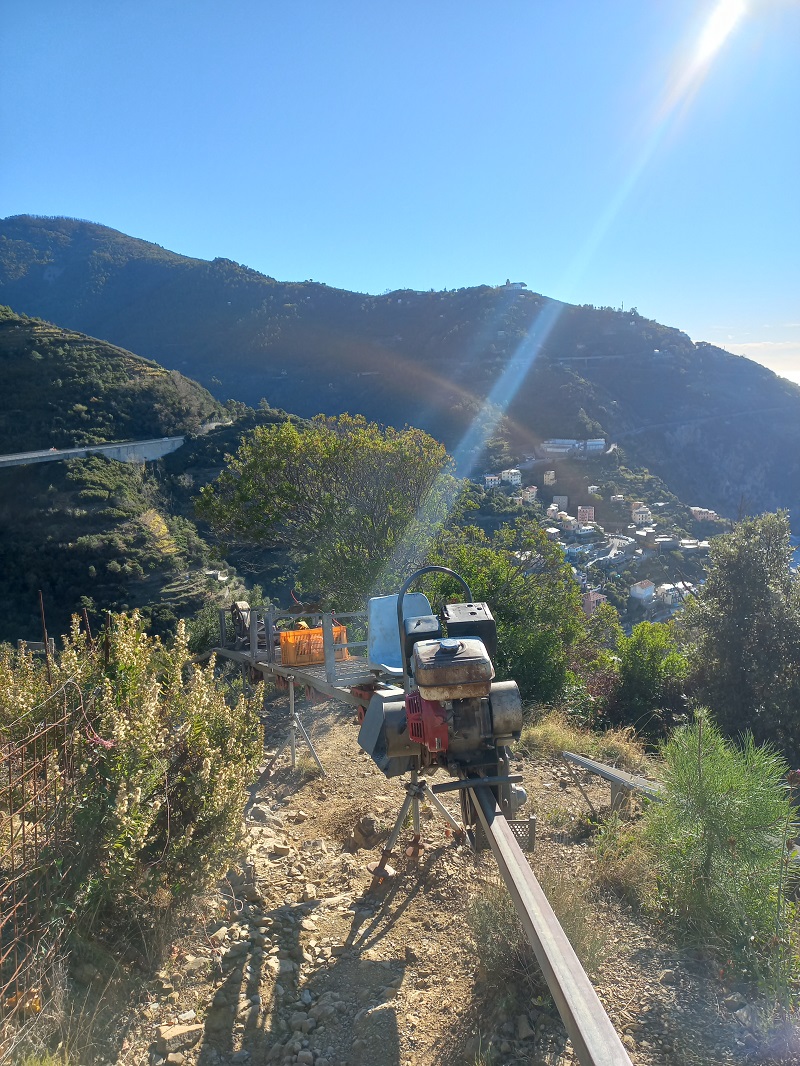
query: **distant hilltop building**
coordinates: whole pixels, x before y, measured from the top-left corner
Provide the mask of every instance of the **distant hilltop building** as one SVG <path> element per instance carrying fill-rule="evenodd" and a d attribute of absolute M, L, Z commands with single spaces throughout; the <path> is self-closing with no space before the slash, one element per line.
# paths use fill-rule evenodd
<path fill-rule="evenodd" d="M 689 509 L 694 519 L 700 521 L 720 521 L 720 517 L 717 512 L 708 508 L 696 506 L 691 506 Z"/>
<path fill-rule="evenodd" d="M 545 456 L 585 456 L 604 453 L 606 446 L 605 438 L 599 438 L 583 440 L 572 438 L 552 438 L 542 442 L 540 447 Z"/>
<path fill-rule="evenodd" d="M 504 483 L 513 487 L 517 487 L 521 486 L 522 475 L 519 469 L 511 468 L 502 471 L 498 474 L 484 474 L 484 487 L 487 489 L 500 487 Z"/>
<path fill-rule="evenodd" d="M 646 605 L 650 604 L 653 600 L 655 592 L 655 584 L 649 580 L 642 580 L 630 586 L 629 591 L 630 598 L 638 602 Z"/>
<path fill-rule="evenodd" d="M 631 509 L 631 517 L 636 526 L 642 526 L 649 525 L 652 520 L 652 514 L 649 508 L 643 502 L 636 502 Z"/>
<path fill-rule="evenodd" d="M 597 589 L 593 589 L 585 592 L 582 597 L 582 607 L 584 612 L 587 617 L 592 617 L 600 604 L 607 601 L 607 597 Z"/>
<path fill-rule="evenodd" d="M 595 495 L 599 494 L 599 490 L 600 490 L 598 485 L 589 485 L 587 490 L 590 495 Z"/>

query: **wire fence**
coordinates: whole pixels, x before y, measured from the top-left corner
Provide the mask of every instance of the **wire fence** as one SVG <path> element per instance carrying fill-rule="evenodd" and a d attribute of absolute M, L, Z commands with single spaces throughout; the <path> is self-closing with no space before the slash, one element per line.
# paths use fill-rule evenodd
<path fill-rule="evenodd" d="M 0 1062 L 6 1061 L 24 1032 L 34 1024 L 50 991 L 54 965 L 64 949 L 65 940 L 70 931 L 76 891 L 84 872 L 86 849 L 79 840 L 75 817 L 80 807 L 79 775 L 85 775 L 95 749 L 81 691 L 76 684 L 67 683 L 52 693 L 44 703 L 20 719 L 0 723 Z"/>

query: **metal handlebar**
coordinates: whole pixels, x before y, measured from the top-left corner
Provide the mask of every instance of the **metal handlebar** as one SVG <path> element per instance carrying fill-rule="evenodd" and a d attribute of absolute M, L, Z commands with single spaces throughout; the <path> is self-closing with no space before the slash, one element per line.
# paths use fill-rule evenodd
<path fill-rule="evenodd" d="M 404 650 L 403 603 L 405 595 L 412 583 L 418 578 L 425 574 L 433 572 L 443 573 L 456 579 L 463 586 L 468 602 L 472 602 L 472 593 L 465 579 L 450 568 L 438 565 L 428 565 L 417 570 L 404 582 L 398 594 L 397 605 L 398 627 L 404 683 L 408 680 L 408 667 Z"/>

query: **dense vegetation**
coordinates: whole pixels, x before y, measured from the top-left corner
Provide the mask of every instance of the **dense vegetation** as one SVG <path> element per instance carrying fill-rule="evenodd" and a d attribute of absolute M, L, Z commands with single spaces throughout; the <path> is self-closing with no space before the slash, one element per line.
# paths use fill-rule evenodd
<path fill-rule="evenodd" d="M 59 919 L 85 932 L 89 929 L 123 941 L 147 941 L 165 915 L 213 881 L 222 872 L 241 830 L 241 810 L 262 743 L 255 703 L 243 696 L 227 702 L 216 680 L 213 663 L 202 668 L 191 665 L 183 627 L 168 646 L 145 634 L 136 614 L 112 617 L 94 642 L 76 624 L 46 671 L 40 658 L 0 645 L 0 733 L 9 745 L 42 728 L 42 708 L 52 699 L 72 709 L 75 736 L 74 773 L 59 824 L 62 838 L 53 841 L 59 852 L 46 857 L 62 869 L 62 884 L 54 886 L 54 897 L 42 903 L 59 908 Z M 55 923 L 53 913 L 45 913 L 42 924 Z"/>
<path fill-rule="evenodd" d="M 78 446 L 93 443 L 184 434 L 196 430 L 206 420 L 221 413 L 220 405 L 193 381 L 107 343 L 14 313 L 8 307 L 0 307 L 0 369 L 4 387 L 0 395 L 0 453 Z"/>
<path fill-rule="evenodd" d="M 87 607 L 94 625 L 106 610 L 126 610 L 141 606 L 160 632 L 173 630 L 179 616 L 196 611 L 210 594 L 211 582 L 202 572 L 212 554 L 191 521 L 172 511 L 166 486 L 148 468 L 98 457 L 32 466 L 0 469 L 0 594 L 5 604 L 0 624 L 0 640 L 41 639 L 37 592 L 42 590 L 50 629 L 57 634 L 67 630 L 70 614 Z"/>
<path fill-rule="evenodd" d="M 380 423 L 417 425 L 452 449 L 461 467 L 481 460 L 482 439 L 489 437 L 491 462 L 525 454 L 540 439 L 552 436 L 602 436 L 624 443 L 630 467 L 648 467 L 685 501 L 707 505 L 729 516 L 800 503 L 800 390 L 762 367 L 630 312 L 562 304 L 520 288 L 483 286 L 448 292 L 399 291 L 376 297 L 336 290 L 317 283 L 281 283 L 222 258 L 209 262 L 189 259 L 90 222 L 17 216 L 0 224 L 0 298 L 18 309 L 106 338 L 166 365 L 179 367 L 219 395 L 256 403 L 261 396 L 305 416 L 357 411 Z M 461 455 L 457 445 L 474 420 L 479 430 Z M 496 436 L 501 413 L 506 415 L 507 452 Z M 504 369 L 511 368 L 516 390 L 501 384 Z M 509 401 L 504 412 L 484 401 Z"/>
<path fill-rule="evenodd" d="M 362 608 L 367 596 L 392 590 L 411 569 L 423 562 L 429 541 L 448 516 L 457 488 L 444 447 L 420 430 L 385 428 L 345 415 L 338 418 L 319 417 L 301 428 L 289 422 L 258 428 L 246 437 L 218 480 L 204 489 L 198 502 L 199 513 L 213 524 L 219 534 L 238 542 L 285 549 L 297 569 L 299 587 L 340 607 Z"/>

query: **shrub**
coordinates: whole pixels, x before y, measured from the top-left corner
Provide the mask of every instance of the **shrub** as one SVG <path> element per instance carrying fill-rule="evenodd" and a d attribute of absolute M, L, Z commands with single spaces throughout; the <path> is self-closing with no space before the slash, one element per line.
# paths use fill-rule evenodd
<path fill-rule="evenodd" d="M 622 820 L 617 813 L 613 813 L 599 828 L 595 838 L 595 860 L 591 877 L 598 889 L 609 892 L 635 906 L 647 906 L 654 901 L 656 888 L 656 876 L 654 859 L 650 848 L 646 844 L 637 826 Z"/>
<path fill-rule="evenodd" d="M 782 953 L 785 929 L 793 916 L 793 906 L 784 899 L 783 885 L 787 855 L 786 843 L 796 811 L 790 802 L 785 780 L 786 768 L 781 757 L 769 745 L 757 746 L 749 734 L 737 745 L 725 739 L 713 723 L 702 713 L 694 724 L 678 729 L 663 748 L 665 794 L 663 803 L 649 805 L 644 815 L 644 838 L 651 848 L 657 870 L 661 910 L 686 934 L 707 944 L 716 944 L 743 957 L 745 971 L 768 973 Z"/>
<path fill-rule="evenodd" d="M 256 702 L 242 695 L 230 706 L 216 681 L 214 660 L 202 668 L 191 663 L 183 623 L 170 646 L 144 633 L 138 614 L 114 616 L 96 645 L 75 624 L 62 653 L 51 661 L 52 684 L 46 680 L 44 667 L 29 655 L 0 647 L 0 729 L 17 743 L 36 730 L 41 707 L 51 693 L 60 701 L 80 691 L 74 724 L 78 761 L 71 802 L 74 815 L 54 845 L 76 854 L 71 868 L 82 871 L 69 900 L 58 900 L 80 922 L 112 920 L 116 933 L 144 938 L 169 909 L 202 890 L 225 868 L 240 831 L 242 810 L 261 748 Z"/>
<path fill-rule="evenodd" d="M 482 883 L 470 902 L 467 917 L 476 947 L 476 953 L 493 985 L 503 997 L 512 1000 L 511 1006 L 518 1002 L 528 1002 L 531 997 L 547 995 L 547 987 L 531 946 L 528 942 L 506 886 L 498 881 L 488 880 Z M 537 865 L 536 876 L 572 946 L 585 969 L 590 973 L 596 969 L 603 957 L 602 937 L 595 926 L 588 882 L 559 866 L 547 860 Z"/>

